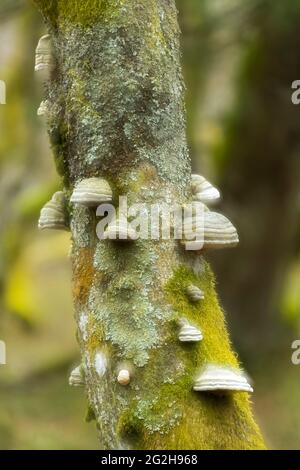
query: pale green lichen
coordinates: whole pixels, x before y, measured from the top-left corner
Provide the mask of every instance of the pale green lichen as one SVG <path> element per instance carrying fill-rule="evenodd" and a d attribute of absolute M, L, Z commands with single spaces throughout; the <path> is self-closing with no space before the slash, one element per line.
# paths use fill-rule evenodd
<path fill-rule="evenodd" d="M 55 111 L 49 128 L 59 168 L 73 182 L 78 178 L 105 171 L 110 174 L 115 172 L 111 166 L 112 158 L 116 166 L 136 167 L 139 163 L 148 161 L 156 167 L 159 175 L 165 179 L 175 181 L 179 188 L 185 188 L 189 177 L 189 160 L 185 134 L 183 88 L 178 49 L 178 29 L 175 9 L 170 5 L 150 0 L 144 9 L 138 2 L 120 1 L 89 1 L 91 10 L 80 2 L 72 2 L 72 8 L 67 0 L 57 1 L 55 24 L 58 20 L 59 35 L 53 34 L 54 53 L 57 59 L 57 66 L 52 85 L 49 90 L 49 98 Z M 145 29 L 140 28 L 135 20 L 137 14 Z M 60 91 L 64 87 L 63 97 Z"/>
<path fill-rule="evenodd" d="M 71 228 L 73 237 L 76 242 L 77 246 L 81 248 L 85 248 L 91 246 L 92 242 L 96 236 L 93 232 L 95 224 L 95 216 L 92 210 L 82 205 L 77 204 L 73 208 L 73 212 L 71 222 Z"/>
<path fill-rule="evenodd" d="M 172 314 L 166 307 L 163 311 L 159 305 L 154 305 L 151 299 L 151 293 L 155 283 L 156 272 L 151 268 L 158 262 L 157 254 L 148 242 L 140 241 L 129 246 L 124 246 L 117 242 L 109 241 L 105 243 L 98 243 L 95 255 L 95 267 L 104 274 L 110 282 L 104 290 L 96 284 L 92 287 L 90 297 L 90 309 L 95 311 L 95 319 L 102 324 L 105 334 L 105 339 L 118 348 L 120 357 L 131 359 L 136 366 L 141 367 L 149 361 L 149 351 L 160 344 L 161 339 L 160 333 L 163 323 L 167 322 Z M 98 295 L 101 288 L 101 296 Z"/>

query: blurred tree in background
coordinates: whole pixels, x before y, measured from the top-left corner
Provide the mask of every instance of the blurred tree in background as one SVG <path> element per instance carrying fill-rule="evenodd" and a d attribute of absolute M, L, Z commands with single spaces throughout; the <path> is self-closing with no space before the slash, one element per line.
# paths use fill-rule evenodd
<path fill-rule="evenodd" d="M 298 271 L 295 265 L 298 249 L 300 188 L 298 184 L 300 168 L 298 110 L 291 102 L 291 84 L 300 73 L 299 39 L 297 30 L 300 12 L 300 3 L 296 0 L 286 2 L 265 0 L 247 2 L 233 1 L 188 1 L 190 9 L 181 1 L 185 46 L 184 57 L 186 61 L 188 92 L 189 129 L 195 170 L 206 171 L 222 189 L 226 210 L 240 229 L 241 243 L 236 257 L 228 252 L 212 258 L 221 282 L 220 289 L 225 308 L 235 319 L 233 326 L 236 339 L 250 359 L 255 351 L 259 353 L 267 348 L 276 349 L 280 342 L 285 342 L 288 324 L 297 330 L 299 323 L 299 308 L 300 296 L 291 285 Z M 200 86 L 201 91 L 192 91 Z"/>
<path fill-rule="evenodd" d="M 291 82 L 300 78 L 300 40 L 297 30 L 300 17 L 300 2 L 296 0 L 177 0 L 183 36 L 183 58 L 187 90 L 188 130 L 194 170 L 205 175 L 221 188 L 223 195 L 221 206 L 240 230 L 241 243 L 236 253 L 220 253 L 212 259 L 219 283 L 218 287 L 233 336 L 251 376 L 255 377 L 255 404 L 270 445 L 279 448 L 300 448 L 300 406 L 298 402 L 299 371 L 290 362 L 292 341 L 299 335 L 300 277 L 299 242 L 300 199 L 299 180 L 300 109 L 291 103 Z M 37 221 L 40 209 L 60 183 L 57 179 L 43 122 L 35 115 L 42 97 L 42 86 L 34 76 L 34 52 L 38 39 L 45 31 L 42 20 L 26 0 L 2 0 L 0 7 L 0 79 L 7 83 L 7 104 L 0 107 L 0 290 L 0 338 L 7 342 L 8 364 L 0 367 L 0 395 L 3 406 L 0 411 L 0 448 L 92 448 L 97 445 L 94 431 L 84 423 L 80 429 L 77 423 L 83 422 L 85 401 L 81 391 L 67 389 L 68 371 L 76 360 L 77 351 L 72 314 L 71 296 L 68 290 L 70 274 L 67 257 L 69 246 L 68 234 L 38 234 Z"/>
<path fill-rule="evenodd" d="M 215 263 L 222 281 L 221 294 L 226 308 L 236 316 L 235 330 L 240 339 L 240 347 L 245 349 L 248 357 L 268 351 L 278 352 L 290 336 L 284 314 L 292 313 L 297 315 L 299 303 L 295 312 L 282 312 L 282 299 L 285 280 L 294 261 L 298 243 L 300 190 L 299 186 L 300 168 L 300 141 L 298 108 L 291 103 L 291 83 L 300 73 L 300 63 L 298 26 L 300 17 L 300 3 L 293 0 L 289 2 L 269 1 L 257 2 L 256 8 L 247 24 L 251 34 L 249 39 L 245 40 L 234 83 L 235 94 L 231 108 L 221 116 L 221 138 L 212 144 L 211 153 L 215 163 L 216 176 L 225 196 L 225 204 L 240 227 L 241 245 L 235 257 L 224 256 L 219 265 L 217 257 Z M 299 324 L 299 316 L 293 318 Z"/>

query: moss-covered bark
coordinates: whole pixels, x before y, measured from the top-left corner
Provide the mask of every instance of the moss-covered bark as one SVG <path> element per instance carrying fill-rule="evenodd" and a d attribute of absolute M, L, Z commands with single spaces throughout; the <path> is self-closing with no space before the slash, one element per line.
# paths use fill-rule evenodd
<path fill-rule="evenodd" d="M 213 278 L 202 257 L 185 253 L 175 240 L 153 241 L 140 240 L 127 245 L 97 240 L 95 214 L 91 209 L 75 206 L 71 208 L 72 251 L 75 309 L 90 412 L 95 415 L 102 448 L 175 449 L 248 449 L 263 448 L 264 444 L 252 416 L 248 398 L 239 392 L 224 400 L 193 393 L 192 384 L 196 371 L 207 361 L 236 365 L 237 361 L 229 343 L 223 316 L 216 298 Z M 68 193 L 72 191 L 74 184 L 84 177 L 101 176 L 110 181 L 115 197 L 126 194 L 130 202 L 181 204 L 191 199 L 190 188 L 191 169 L 185 134 L 184 88 L 181 75 L 177 13 L 173 0 L 138 0 L 36 1 L 50 27 L 57 66 L 52 74 L 47 97 L 51 103 L 49 130 L 54 152 Z M 187 347 L 179 343 L 176 319 L 183 316 L 191 319 L 205 331 L 203 343 Z M 190 280 L 204 290 L 206 301 L 199 307 L 190 305 L 185 295 L 185 288 Z M 132 379 L 129 387 L 122 387 L 116 380 L 118 371 L 124 364 L 131 370 Z M 102 375 L 104 362 L 107 366 L 106 374 Z"/>

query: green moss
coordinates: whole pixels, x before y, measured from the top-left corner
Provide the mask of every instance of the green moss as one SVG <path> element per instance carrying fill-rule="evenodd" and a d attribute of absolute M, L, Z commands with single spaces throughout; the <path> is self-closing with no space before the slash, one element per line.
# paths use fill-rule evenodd
<path fill-rule="evenodd" d="M 78 24 L 89 25 L 102 18 L 108 19 L 112 19 L 120 15 L 122 11 L 122 6 L 127 2 L 124 0 L 87 0 L 83 2 L 82 0 L 58 0 L 57 5 L 58 15 L 62 22 L 68 22 Z"/>
<path fill-rule="evenodd" d="M 56 120 L 54 120 L 52 125 L 49 121 L 49 134 L 51 146 L 53 152 L 56 169 L 58 174 L 63 178 L 64 185 L 67 189 L 69 186 L 69 175 L 67 163 L 66 159 L 67 135 L 67 126 L 64 122 L 60 122 L 57 127 Z"/>
<path fill-rule="evenodd" d="M 203 341 L 195 346 L 191 345 L 183 347 L 187 372 L 182 380 L 173 385 L 172 384 L 163 386 L 159 395 L 159 402 L 166 404 L 170 398 L 183 400 L 183 418 L 178 426 L 173 429 L 164 443 L 165 448 L 191 448 L 210 449 L 249 449 L 264 448 L 264 444 L 257 427 L 253 419 L 249 399 L 245 393 L 235 393 L 225 398 L 216 397 L 206 394 L 191 392 L 193 379 L 198 369 L 207 362 L 212 362 L 226 365 L 239 366 L 236 356 L 232 350 L 225 323 L 224 316 L 219 304 L 215 290 L 215 279 L 209 267 L 205 262 L 205 273 L 198 278 L 189 268 L 183 266 L 178 269 L 166 287 L 168 299 L 180 316 L 184 316 L 201 329 L 204 336 Z M 197 285 L 204 293 L 206 299 L 198 304 L 191 304 L 186 296 L 185 289 L 191 283 Z M 160 439 L 156 435 L 154 439 L 147 439 L 147 445 L 158 443 Z"/>
<path fill-rule="evenodd" d="M 34 4 L 35 4 L 42 14 L 45 19 L 54 26 L 56 25 L 57 17 L 57 0 L 32 0 Z"/>
<path fill-rule="evenodd" d="M 94 411 L 92 407 L 90 406 L 89 405 L 86 412 L 85 421 L 87 423 L 89 423 L 95 420 L 96 420 L 95 412 Z"/>
<path fill-rule="evenodd" d="M 239 365 L 236 356 L 232 351 L 223 312 L 219 304 L 215 288 L 215 282 L 214 277 L 207 263 L 205 266 L 205 275 L 199 277 L 193 273 L 193 271 L 184 266 L 180 267 L 169 282 L 166 287 L 169 302 L 172 304 L 179 316 L 185 317 L 202 330 L 205 339 L 197 349 L 198 360 L 199 364 L 206 362 L 214 362 L 220 364 L 227 364 L 235 367 Z M 191 303 L 188 298 L 185 291 L 189 284 L 193 284 L 201 289 L 204 293 L 205 298 L 201 302 L 195 303 Z"/>
<path fill-rule="evenodd" d="M 153 351 L 150 360 L 151 366 L 144 369 L 137 378 L 139 393 L 132 401 L 129 409 L 123 413 L 119 423 L 119 432 L 122 439 L 128 437 L 130 442 L 142 449 L 264 449 L 264 444 L 258 428 L 253 418 L 248 394 L 237 392 L 225 397 L 219 397 L 208 394 L 193 392 L 193 381 L 198 372 L 205 363 L 211 362 L 238 367 L 239 363 L 231 347 L 222 310 L 219 305 L 215 289 L 215 281 L 209 266 L 205 264 L 204 275 L 196 276 L 193 271 L 182 265 L 166 285 L 167 301 L 172 305 L 177 317 L 185 317 L 202 330 L 204 338 L 201 343 L 185 345 L 178 342 L 178 323 L 172 319 L 169 323 L 169 332 L 168 341 L 163 348 Z M 190 303 L 186 295 L 186 287 L 192 282 L 205 292 L 205 300 L 196 304 Z"/>

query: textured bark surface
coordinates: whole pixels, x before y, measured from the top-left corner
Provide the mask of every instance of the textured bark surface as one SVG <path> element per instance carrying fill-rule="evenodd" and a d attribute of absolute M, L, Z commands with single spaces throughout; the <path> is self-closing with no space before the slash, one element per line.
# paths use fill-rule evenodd
<path fill-rule="evenodd" d="M 96 211 L 82 207 L 69 205 L 72 236 L 73 288 L 78 334 L 87 385 L 86 389 L 91 414 L 96 418 L 101 448 L 178 449 L 252 449 L 265 447 L 253 418 L 248 397 L 243 393 L 235 393 L 225 399 L 192 392 L 193 380 L 198 369 L 208 361 L 223 364 L 239 365 L 229 341 L 223 315 L 216 297 L 213 277 L 202 256 L 185 253 L 176 240 L 150 241 L 142 240 L 126 245 L 110 241 L 99 241 L 96 235 Z M 52 34 L 56 66 L 49 83 L 47 99 L 50 103 L 49 132 L 58 170 L 63 178 L 66 195 L 70 195 L 76 182 L 86 177 L 101 176 L 110 181 L 117 206 L 119 195 L 126 195 L 129 202 L 181 204 L 191 200 L 190 183 L 191 169 L 185 134 L 184 88 L 181 73 L 177 13 L 173 0 L 37 1 Z M 184 347 L 178 340 L 178 317 L 187 317 L 204 332 L 204 342 Z M 205 299 L 198 307 L 189 303 L 184 290 L 191 282 L 204 290 Z M 132 380 L 128 387 L 121 387 L 116 380 L 118 372 L 125 365 L 132 372 Z"/>

